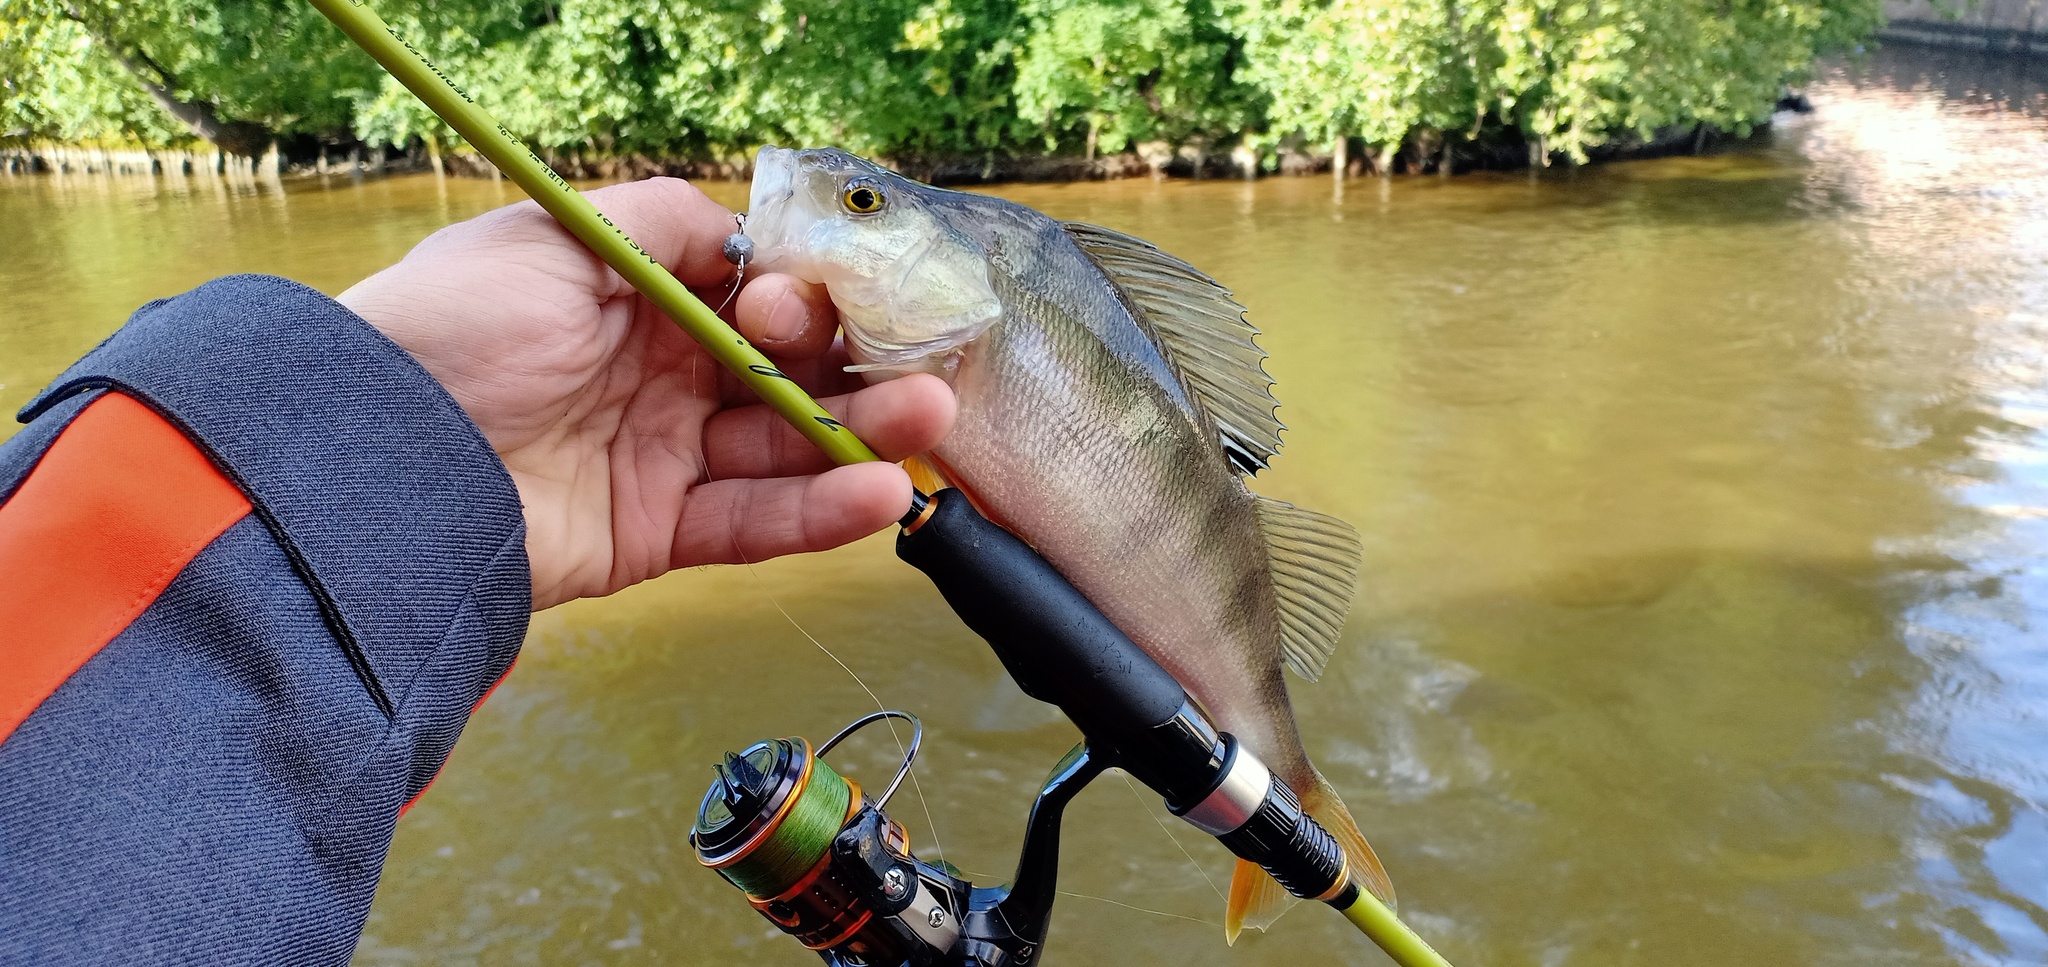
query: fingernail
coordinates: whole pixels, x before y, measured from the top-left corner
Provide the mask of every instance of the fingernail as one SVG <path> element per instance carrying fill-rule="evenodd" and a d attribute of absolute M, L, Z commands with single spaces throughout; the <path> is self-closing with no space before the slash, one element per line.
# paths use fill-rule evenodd
<path fill-rule="evenodd" d="M 807 320 L 808 312 L 804 301 L 793 292 L 785 292 L 770 311 L 764 329 L 765 338 L 772 341 L 790 341 L 799 336 Z"/>

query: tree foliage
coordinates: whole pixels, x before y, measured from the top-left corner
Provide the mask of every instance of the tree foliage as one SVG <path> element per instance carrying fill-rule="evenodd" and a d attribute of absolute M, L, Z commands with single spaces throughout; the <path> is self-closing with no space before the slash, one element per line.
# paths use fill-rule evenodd
<path fill-rule="evenodd" d="M 1422 134 L 1471 140 L 1501 130 L 1583 162 L 1587 151 L 1621 137 L 1651 138 L 1662 129 L 1699 124 L 1741 133 L 1769 114 L 1785 85 L 1802 82 L 1816 55 L 1857 43 L 1878 24 L 1879 6 L 1866 0 L 1623 0 L 1241 0 L 1232 20 L 1248 41 L 1248 79 L 1271 96 L 1269 137 L 1298 132 L 1317 141 L 1350 134 L 1376 145 L 1396 145 Z"/>
<path fill-rule="evenodd" d="M 1133 141 L 1180 140 L 1241 127 L 1249 118 L 1254 91 L 1235 77 L 1241 44 L 1207 3 L 1178 0 L 1029 0 L 1020 10 L 1025 38 L 1017 59 L 1015 110 L 1054 150 L 1081 131 L 1090 150 L 1120 151 Z"/>
<path fill-rule="evenodd" d="M 82 143 L 136 141 L 159 143 L 177 139 L 185 133 L 121 68 L 104 46 L 95 42 L 81 23 L 56 15 L 61 7 L 38 0 L 0 0 L 0 137 L 12 140 L 43 139 Z"/>
<path fill-rule="evenodd" d="M 1878 22 L 1878 0 L 428 0 L 381 4 L 383 16 L 532 145 L 586 155 L 727 160 L 761 143 L 834 144 L 877 156 L 980 157 L 1124 150 L 1134 142 L 1229 144 L 1241 139 L 1269 152 L 1294 140 L 1320 145 L 1355 136 L 1375 149 L 1518 140 L 1578 161 L 1603 144 L 1701 124 L 1740 133 L 1767 116 L 1785 85 L 1801 81 L 1817 54 L 1859 42 Z M 453 136 L 301 0 L 0 0 L 0 139 L 164 143 L 245 133 L 398 144 Z"/>

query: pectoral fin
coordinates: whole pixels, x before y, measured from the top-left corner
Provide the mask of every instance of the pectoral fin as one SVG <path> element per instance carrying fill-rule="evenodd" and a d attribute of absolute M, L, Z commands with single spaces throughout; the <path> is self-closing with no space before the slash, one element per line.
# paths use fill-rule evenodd
<path fill-rule="evenodd" d="M 1268 548 L 1274 585 L 1278 596 L 1283 636 L 1282 647 L 1286 666 L 1311 683 L 1319 678 L 1340 637 L 1356 589 L 1363 548 L 1356 531 L 1344 521 L 1262 497 L 1256 505 Z"/>

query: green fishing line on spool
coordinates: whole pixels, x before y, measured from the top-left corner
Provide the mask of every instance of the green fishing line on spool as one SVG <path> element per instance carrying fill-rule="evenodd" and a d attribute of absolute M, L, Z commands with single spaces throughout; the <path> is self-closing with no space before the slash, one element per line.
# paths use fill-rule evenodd
<path fill-rule="evenodd" d="M 737 782 L 746 785 L 747 771 L 766 779 L 774 789 L 801 781 L 802 785 L 791 792 L 797 799 L 784 810 L 775 802 L 759 802 L 760 809 L 782 811 L 781 819 L 759 836 L 760 840 L 716 868 L 721 875 L 750 896 L 765 899 L 781 895 L 810 871 L 824 856 L 846 820 L 852 797 L 851 787 L 829 764 L 813 755 L 801 738 L 760 744 L 730 759 L 700 812 L 699 835 L 732 821 L 752 826 L 752 816 L 735 816 L 722 789 Z M 810 765 L 808 780 L 801 779 L 803 763 L 808 758 Z"/>

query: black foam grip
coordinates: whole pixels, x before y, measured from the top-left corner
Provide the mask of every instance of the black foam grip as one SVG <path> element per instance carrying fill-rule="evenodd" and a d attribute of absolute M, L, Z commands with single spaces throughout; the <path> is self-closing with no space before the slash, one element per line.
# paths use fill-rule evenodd
<path fill-rule="evenodd" d="M 1026 694 L 1060 707 L 1091 737 L 1114 742 L 1171 721 L 1188 699 L 1179 683 L 1133 643 L 1056 570 L 1022 540 L 980 515 L 957 490 L 933 495 L 934 513 L 898 540 L 897 555 L 927 575 L 966 624 L 988 642 Z"/>
<path fill-rule="evenodd" d="M 1178 807 L 1192 806 L 1218 779 L 1226 747 L 1176 679 L 1134 643 L 1042 557 L 1019 538 L 980 515 L 957 490 L 934 494 L 932 514 L 898 539 L 898 556 L 927 574 L 966 624 L 987 641 L 1025 694 L 1057 706 L 1088 736 L 1091 746 Z"/>

